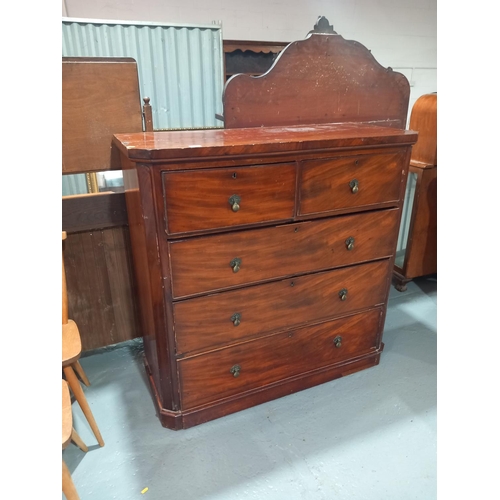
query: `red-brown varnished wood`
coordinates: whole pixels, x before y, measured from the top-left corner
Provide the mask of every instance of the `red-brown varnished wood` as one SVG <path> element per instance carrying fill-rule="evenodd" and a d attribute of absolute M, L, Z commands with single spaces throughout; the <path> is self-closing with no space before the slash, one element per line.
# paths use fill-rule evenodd
<path fill-rule="evenodd" d="M 437 93 L 432 93 L 423 95 L 416 100 L 411 112 L 409 128 L 419 132 L 419 139 L 413 148 L 411 160 L 414 164 L 422 167 L 429 166 L 437 166 Z"/>
<path fill-rule="evenodd" d="M 368 207 L 380 203 L 392 202 L 397 205 L 399 198 L 403 161 L 405 157 L 405 150 L 397 153 L 370 155 L 365 155 L 306 161 L 301 165 L 300 206 L 299 212 L 301 215 L 335 211 L 350 208 Z"/>
<path fill-rule="evenodd" d="M 376 309 L 369 312 L 351 316 L 311 327 L 293 330 L 211 353 L 184 360 L 179 362 L 183 408 L 190 408 L 260 387 L 264 387 L 268 384 L 343 361 L 354 356 L 362 356 L 378 348 L 377 341 L 380 310 Z"/>
<path fill-rule="evenodd" d="M 193 238 L 169 243 L 174 298 L 180 298 L 242 285 L 254 284 L 261 281 L 348 265 L 391 256 L 393 251 L 393 235 L 397 228 L 399 212 L 396 208 L 382 211 L 337 217 L 321 220 L 228 234 L 216 235 L 203 238 Z M 241 258 L 240 270 L 235 273 L 229 264 L 235 258 Z M 349 249 L 349 237 L 354 239 L 353 246 Z"/>
<path fill-rule="evenodd" d="M 214 168 L 212 163 L 204 161 L 208 158 L 224 159 L 225 155 L 242 156 L 254 156 L 259 154 L 290 153 L 319 150 L 331 148 L 350 148 L 376 146 L 386 146 L 413 143 L 417 140 L 417 133 L 413 131 L 396 129 L 364 123 L 338 123 L 301 126 L 249 128 L 245 129 L 220 129 L 181 131 L 172 131 L 126 134 L 116 134 L 113 139 L 118 148 L 132 161 L 142 161 L 167 160 L 176 162 L 183 159 L 191 161 L 197 159 L 203 161 L 198 168 Z M 172 169 L 176 168 L 174 163 Z"/>
<path fill-rule="evenodd" d="M 162 279 L 157 241 L 157 235 L 164 232 L 164 221 L 157 216 L 156 210 L 155 187 L 161 192 L 161 183 L 159 178 L 155 181 L 151 170 L 144 167 L 135 168 L 127 159 L 123 158 L 124 175 L 127 209 L 129 216 L 131 241 L 135 257 L 135 274 L 139 285 L 138 294 L 140 302 L 142 331 L 144 338 L 145 353 L 148 358 L 161 402 L 164 408 L 175 410 L 180 406 L 178 392 L 172 388 L 176 386 L 176 367 L 172 360 L 174 355 L 173 341 L 168 339 L 172 321 L 169 292 L 164 289 L 166 280 Z M 163 206 L 163 199 L 157 203 Z"/>
<path fill-rule="evenodd" d="M 168 233 L 178 233 L 231 226 L 242 226 L 250 223 L 291 219 L 294 215 L 296 167 L 294 163 L 268 166 L 250 167 L 230 169 L 216 169 L 192 172 L 176 172 L 164 174 L 163 179 L 165 198 L 167 227 Z M 234 196 L 238 196 L 238 201 L 231 203 Z"/>
<path fill-rule="evenodd" d="M 358 42 L 346 40 L 340 35 L 334 33 L 311 34 L 306 39 L 290 43 L 281 53 L 267 74 L 256 77 L 240 74 L 228 80 L 224 89 L 223 102 L 225 128 L 233 128 L 355 121 L 383 121 L 397 128 L 405 128 L 410 92 L 409 82 L 404 75 L 381 66 L 367 48 Z"/>
<path fill-rule="evenodd" d="M 413 215 L 407 247 L 407 252 L 405 257 L 404 274 L 407 279 L 412 279 L 416 277 L 432 274 L 437 272 L 437 167 L 428 169 L 413 169 L 410 166 L 410 171 L 414 171 L 421 170 L 418 172 L 419 178 L 417 182 L 416 195 L 414 200 Z"/>
<path fill-rule="evenodd" d="M 178 353 L 184 354 L 230 344 L 272 332 L 328 319 L 332 317 L 383 303 L 389 282 L 387 276 L 389 261 L 383 260 L 326 272 L 295 277 L 279 281 L 228 292 L 191 299 L 174 304 L 175 327 Z M 233 315 L 240 314 L 239 324 L 235 327 Z M 343 301 L 339 295 L 343 289 L 347 290 L 347 296 Z"/>

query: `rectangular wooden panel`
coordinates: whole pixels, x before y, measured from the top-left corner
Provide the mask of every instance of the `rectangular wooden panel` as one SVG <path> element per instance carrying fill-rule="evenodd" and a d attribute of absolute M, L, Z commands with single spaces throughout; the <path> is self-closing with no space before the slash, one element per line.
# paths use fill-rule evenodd
<path fill-rule="evenodd" d="M 278 165 L 206 170 L 202 172 L 179 172 L 163 174 L 166 210 L 167 230 L 169 234 L 187 232 L 208 229 L 239 226 L 266 221 L 283 220 L 292 218 L 294 214 L 295 188 L 295 163 L 286 163 Z"/>
<path fill-rule="evenodd" d="M 238 290 L 191 299 L 174 304 L 174 317 L 177 348 L 177 353 L 187 353 L 240 341 L 268 333 L 304 324 L 328 319 L 339 315 L 384 303 L 389 281 L 388 268 L 390 260 L 386 260 L 320 273 L 297 277 Z M 347 292 L 345 299 L 340 298 L 342 289 Z M 235 314 L 239 314 L 239 322 L 233 319 Z"/>
<path fill-rule="evenodd" d="M 181 380 L 182 402 L 184 408 L 190 408 L 257 388 L 304 373 L 363 355 L 375 350 L 379 334 L 380 308 L 311 327 L 286 332 L 211 353 L 180 361 L 179 366 Z"/>
<path fill-rule="evenodd" d="M 412 222 L 408 244 L 407 253 L 405 258 L 404 273 L 407 278 L 413 278 L 435 273 L 437 272 L 437 167 L 427 169 L 415 169 L 415 171 L 420 170 L 415 200 L 412 215 Z"/>
<path fill-rule="evenodd" d="M 103 193 L 97 193 L 68 196 L 62 197 L 62 229 L 68 232 L 74 232 L 114 227 L 128 225 L 125 197 L 125 193 L 105 192 Z"/>
<path fill-rule="evenodd" d="M 385 154 L 353 156 L 304 161 L 301 166 L 300 205 L 299 211 L 301 215 L 333 212 L 345 209 L 351 209 L 370 208 L 378 204 L 392 202 L 395 206 L 398 202 L 401 185 L 401 178 L 402 166 L 405 159 L 405 151 Z"/>
<path fill-rule="evenodd" d="M 128 226 L 93 231 L 69 234 L 63 244 L 63 253 L 67 280 L 69 315 L 78 325 L 82 341 L 82 350 L 86 351 L 130 340 L 141 335 L 135 292 L 135 283 L 132 267 Z"/>
<path fill-rule="evenodd" d="M 169 242 L 174 299 L 201 293 L 297 274 L 328 269 L 391 256 L 394 248 L 399 214 L 397 208 L 383 211 L 342 216 L 328 219 L 247 231 L 231 234 L 216 235 Z M 239 271 L 234 273 L 230 263 L 235 257 L 241 260 Z"/>
<path fill-rule="evenodd" d="M 121 169 L 118 149 L 112 146 L 113 134 L 119 133 L 142 132 L 143 128 L 137 67 L 136 61 L 131 58 L 62 58 L 62 173 L 77 173 Z"/>

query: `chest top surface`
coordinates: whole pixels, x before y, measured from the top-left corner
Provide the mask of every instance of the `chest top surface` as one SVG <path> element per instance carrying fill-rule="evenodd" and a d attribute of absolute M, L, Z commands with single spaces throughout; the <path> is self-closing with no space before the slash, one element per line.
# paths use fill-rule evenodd
<path fill-rule="evenodd" d="M 170 131 L 126 134 L 118 134 L 114 136 L 114 144 L 132 161 L 174 160 L 180 158 L 210 157 L 224 155 L 241 155 L 298 151 L 313 151 L 319 149 L 351 148 L 372 146 L 413 144 L 417 139 L 417 132 L 369 124 L 349 123 L 334 124 L 302 125 L 281 127 L 261 127 L 234 129 L 220 129 L 181 131 Z"/>

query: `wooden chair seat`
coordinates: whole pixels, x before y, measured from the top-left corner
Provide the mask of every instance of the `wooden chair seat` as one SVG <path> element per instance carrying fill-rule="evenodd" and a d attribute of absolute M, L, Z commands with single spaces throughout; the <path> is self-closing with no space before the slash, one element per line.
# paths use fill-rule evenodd
<path fill-rule="evenodd" d="M 62 367 L 67 366 L 73 363 L 79 359 L 82 349 L 80 333 L 76 324 L 73 320 L 68 320 L 68 323 L 62 325 Z"/>

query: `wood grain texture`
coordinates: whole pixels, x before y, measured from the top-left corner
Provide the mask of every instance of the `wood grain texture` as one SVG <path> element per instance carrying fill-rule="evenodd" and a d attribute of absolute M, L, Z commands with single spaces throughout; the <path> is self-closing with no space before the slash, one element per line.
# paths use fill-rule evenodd
<path fill-rule="evenodd" d="M 124 132 L 142 132 L 143 128 L 137 67 L 136 60 L 129 58 L 68 58 L 62 57 L 62 173 L 79 173 L 121 169 L 118 150 L 112 146 L 112 134 Z"/>
<path fill-rule="evenodd" d="M 237 394 L 295 376 L 313 369 L 317 369 L 343 361 L 354 355 L 361 356 L 376 349 L 380 314 L 378 310 L 368 312 L 310 327 L 282 333 L 215 352 L 180 361 L 179 366 L 180 370 L 183 408 L 191 408 L 215 400 Z M 242 368 L 236 378 L 230 371 L 235 364 Z M 340 348 L 335 346 L 334 339 L 340 335 L 342 339 Z"/>
<path fill-rule="evenodd" d="M 296 173 L 294 164 L 238 168 L 233 170 L 223 169 L 216 169 L 197 172 L 184 172 L 166 173 L 163 177 L 166 210 L 167 230 L 169 234 L 233 226 L 240 226 L 257 222 L 291 219 L 294 214 Z M 234 194 L 240 198 L 238 211 L 233 211 L 230 199 Z"/>
<path fill-rule="evenodd" d="M 65 380 L 62 380 L 62 449 L 65 449 L 71 441 L 71 437 L 73 425 L 72 420 L 72 414 L 71 399 L 68 384 Z"/>
<path fill-rule="evenodd" d="M 389 261 L 385 260 L 321 273 L 312 274 L 228 292 L 191 299 L 174 304 L 175 329 L 178 353 L 190 353 L 230 344 L 261 335 L 327 319 L 343 314 L 383 303 L 389 282 L 387 277 Z M 241 318 L 239 325 L 235 327 L 231 318 L 238 312 Z M 343 289 L 347 289 L 347 298 L 342 301 L 338 293 Z"/>
<path fill-rule="evenodd" d="M 173 298 L 180 298 L 283 277 L 328 269 L 391 256 L 399 213 L 397 209 L 345 216 L 268 228 L 169 242 L 169 252 L 171 263 Z M 234 273 L 229 264 L 236 257 L 241 259 L 240 271 Z M 354 247 L 348 251 L 347 238 L 354 238 Z"/>
<path fill-rule="evenodd" d="M 433 274 L 437 272 L 437 167 L 430 169 L 424 169 L 417 172 L 418 177 L 415 196 L 404 267 L 404 274 L 407 279 Z"/>
<path fill-rule="evenodd" d="M 64 251 L 69 307 L 69 316 L 77 323 L 80 333 L 83 351 L 114 344 L 138 337 L 140 332 L 135 294 L 135 281 L 133 275 L 132 261 L 128 227 L 117 227 L 92 232 L 72 233 L 68 234 Z"/>
<path fill-rule="evenodd" d="M 351 208 L 369 207 L 381 203 L 393 202 L 398 205 L 402 171 L 406 150 L 397 153 L 370 155 L 365 155 L 306 161 L 301 165 L 300 204 L 299 214 L 309 214 L 329 212 Z M 358 182 L 358 191 L 353 194 L 350 182 Z"/>
<path fill-rule="evenodd" d="M 125 197 L 124 193 L 105 192 L 103 193 L 97 193 L 68 196 L 62 197 L 62 227 L 68 232 L 74 232 L 95 230 L 128 225 Z"/>
<path fill-rule="evenodd" d="M 411 160 L 415 165 L 419 164 L 431 166 L 437 166 L 437 93 L 433 93 L 423 95 L 416 100 L 411 112 L 409 128 L 419 132 L 419 137 L 418 141 L 413 148 Z"/>
<path fill-rule="evenodd" d="M 235 128 L 344 122 L 382 121 L 397 128 L 405 128 L 409 101 L 410 87 L 405 76 L 379 64 L 368 49 L 358 42 L 346 40 L 338 34 L 312 34 L 305 39 L 291 43 L 282 51 L 269 71 L 261 76 L 236 75 L 227 81 L 223 92 L 224 128 Z"/>
<path fill-rule="evenodd" d="M 339 123 L 335 124 L 303 125 L 238 129 L 220 129 L 181 131 L 172 131 L 126 134 L 115 134 L 113 141 L 126 157 L 132 161 L 147 161 L 164 160 L 172 170 L 180 167 L 175 165 L 181 160 L 203 160 L 198 168 L 214 168 L 212 163 L 204 161 L 209 158 L 220 160 L 230 155 L 247 157 L 261 154 L 292 153 L 338 148 L 364 148 L 372 146 L 385 146 L 413 143 L 417 140 L 418 133 L 410 130 L 403 130 L 363 123 Z"/>

